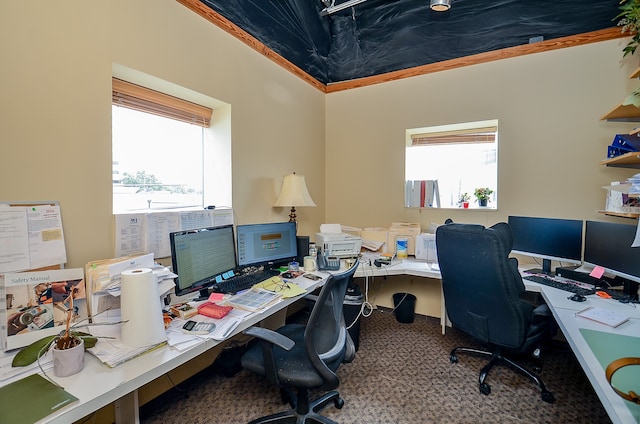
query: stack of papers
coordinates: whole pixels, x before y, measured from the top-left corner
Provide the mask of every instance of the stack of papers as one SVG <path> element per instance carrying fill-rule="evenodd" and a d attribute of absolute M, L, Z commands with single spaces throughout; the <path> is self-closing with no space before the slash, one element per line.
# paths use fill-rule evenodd
<path fill-rule="evenodd" d="M 628 192 L 630 194 L 640 194 L 640 173 L 636 174 L 632 177 L 628 178 L 628 181 L 631 185 Z"/>
<path fill-rule="evenodd" d="M 286 281 L 282 280 L 280 276 L 276 276 L 255 285 L 254 288 L 264 289 L 271 292 L 278 293 L 284 298 L 288 298 L 295 297 L 302 294 L 306 293 L 306 290 L 302 289 L 299 285 L 290 281 Z"/>

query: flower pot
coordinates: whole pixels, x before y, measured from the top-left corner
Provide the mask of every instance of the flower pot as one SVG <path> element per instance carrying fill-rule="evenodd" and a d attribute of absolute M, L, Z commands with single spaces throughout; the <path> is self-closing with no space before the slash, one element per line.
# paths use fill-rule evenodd
<path fill-rule="evenodd" d="M 84 356 L 85 352 L 84 347 L 84 340 L 80 338 L 80 343 L 69 349 L 58 350 L 54 342 L 52 351 L 54 370 L 54 375 L 58 377 L 66 377 L 80 372 L 84 366 Z"/>
<path fill-rule="evenodd" d="M 465 209 L 469 208 L 469 202 L 463 202 L 463 208 Z"/>
<path fill-rule="evenodd" d="M 486 207 L 488 203 L 488 199 L 480 199 L 478 200 L 479 206 L 483 207 Z"/>

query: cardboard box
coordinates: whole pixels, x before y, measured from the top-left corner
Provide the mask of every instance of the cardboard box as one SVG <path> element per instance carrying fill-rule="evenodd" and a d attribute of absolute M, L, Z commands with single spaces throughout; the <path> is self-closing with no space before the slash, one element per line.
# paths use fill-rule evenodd
<path fill-rule="evenodd" d="M 396 240 L 397 238 L 403 236 L 408 238 L 408 255 L 412 256 L 415 255 L 416 238 L 421 232 L 421 228 L 419 223 L 392 223 L 392 224 L 388 231 L 387 242 L 387 251 L 391 252 L 395 252 Z"/>
<path fill-rule="evenodd" d="M 371 228 L 365 228 L 360 231 L 360 236 L 363 241 L 363 246 L 365 243 L 365 241 L 369 241 L 380 242 L 384 243 L 381 248 L 378 249 L 377 252 L 385 253 L 389 252 L 387 245 L 388 229 L 379 227 L 373 227 Z M 396 250 L 392 250 L 393 253 Z"/>

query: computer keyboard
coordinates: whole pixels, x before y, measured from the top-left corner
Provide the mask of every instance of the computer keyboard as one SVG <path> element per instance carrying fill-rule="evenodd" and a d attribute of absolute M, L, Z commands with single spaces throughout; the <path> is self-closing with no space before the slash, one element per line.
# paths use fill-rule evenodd
<path fill-rule="evenodd" d="M 547 276 L 539 275 L 528 275 L 523 277 L 523 279 L 537 283 L 560 289 L 569 292 L 585 296 L 590 295 L 595 293 L 595 289 L 591 289 L 580 286 L 571 282 L 566 281 L 560 281 Z"/>
<path fill-rule="evenodd" d="M 276 269 L 268 269 L 266 270 L 258 271 L 246 274 L 238 275 L 213 285 L 212 288 L 214 292 L 223 293 L 232 293 L 234 294 L 240 291 L 245 290 L 262 281 L 266 280 L 275 276 L 280 275 L 280 271 Z"/>
<path fill-rule="evenodd" d="M 604 293 L 609 297 L 614 300 L 617 300 L 624 303 L 639 303 L 638 300 L 617 290 L 602 288 L 588 288 L 580 286 L 581 283 L 574 282 L 570 280 L 563 281 L 542 275 L 529 275 L 523 277 L 523 279 L 563 290 L 569 292 L 585 296 L 593 294 L 597 292 Z"/>

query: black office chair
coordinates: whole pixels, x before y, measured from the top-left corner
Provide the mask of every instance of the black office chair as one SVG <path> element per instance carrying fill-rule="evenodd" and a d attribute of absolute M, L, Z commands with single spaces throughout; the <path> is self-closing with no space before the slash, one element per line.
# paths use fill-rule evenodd
<path fill-rule="evenodd" d="M 343 304 L 347 286 L 358 266 L 359 260 L 347 271 L 332 276 L 323 286 L 316 300 L 306 325 L 300 324 L 288 324 L 275 331 L 257 327 L 252 327 L 246 330 L 246 334 L 256 337 L 259 341 L 242 356 L 241 361 L 243 367 L 267 378 L 270 383 L 280 387 L 282 398 L 290 403 L 291 409 L 287 411 L 254 420 L 249 424 L 268 423 L 336 423 L 318 413 L 324 407 L 332 402 L 339 409 L 343 407 L 344 401 L 336 390 L 339 384 L 339 380 L 335 372 L 341 364 L 352 360 L 355 353 L 352 342 L 347 331 L 343 314 Z M 309 389 L 331 390 L 318 399 L 309 401 Z"/>
<path fill-rule="evenodd" d="M 453 325 L 481 342 L 487 350 L 456 346 L 450 353 L 450 361 L 455 364 L 458 360 L 456 353 L 462 351 L 491 357 L 489 363 L 481 370 L 479 378 L 480 392 L 488 396 L 491 390 L 485 380 L 491 368 L 497 363 L 504 362 L 529 377 L 541 390 L 543 402 L 554 403 L 555 397 L 546 388 L 540 377 L 504 355 L 533 353 L 535 358 L 539 355 L 541 344 L 555 335 L 557 328 L 548 306 L 544 304 L 537 307 L 520 298 L 525 290 L 518 268 L 517 258 L 509 258 L 512 242 L 510 227 L 505 223 L 500 223 L 488 228 L 479 225 L 450 223 L 438 227 L 436 234 L 436 244 L 447 313 Z"/>

